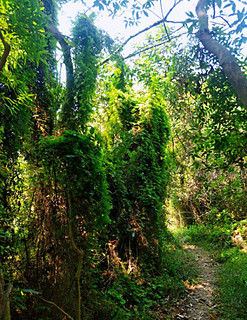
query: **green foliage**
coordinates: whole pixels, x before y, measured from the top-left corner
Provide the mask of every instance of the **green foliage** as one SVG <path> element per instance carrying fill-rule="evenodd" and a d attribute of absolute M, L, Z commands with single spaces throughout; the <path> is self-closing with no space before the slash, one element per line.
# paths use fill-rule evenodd
<path fill-rule="evenodd" d="M 86 211 L 81 213 L 88 225 L 92 224 L 90 230 L 94 231 L 95 223 L 98 230 L 102 228 L 105 223 L 109 222 L 108 216 L 109 206 L 109 199 L 107 193 L 107 188 L 100 150 L 97 146 L 98 142 L 93 135 L 82 135 L 72 131 L 65 131 L 61 136 L 55 137 L 50 137 L 40 142 L 42 164 L 47 172 L 48 176 L 53 175 L 63 192 L 71 194 L 74 202 L 78 201 L 81 202 L 81 208 L 78 207 L 79 212 L 82 209 L 84 200 L 86 205 Z M 84 216 L 88 212 L 89 216 Z"/>
<path fill-rule="evenodd" d="M 232 88 L 213 57 L 207 54 L 199 45 L 192 42 L 186 49 L 177 49 L 172 42 L 169 48 L 151 49 L 148 53 L 144 52 L 136 62 L 136 73 L 142 82 L 166 96 L 167 109 L 171 120 L 172 133 L 171 160 L 173 164 L 170 196 L 175 207 L 175 211 L 180 211 L 186 223 L 190 224 L 194 221 L 212 221 L 236 218 L 240 220 L 243 215 L 246 201 L 245 190 L 246 172 L 245 168 L 246 140 L 246 111 L 239 103 Z M 225 33 L 215 31 L 220 41 L 226 45 L 230 42 Z M 159 29 L 156 36 L 150 35 L 147 40 L 148 44 L 160 37 L 163 29 Z"/>
<path fill-rule="evenodd" d="M 44 9 L 44 13 L 48 16 L 51 17 L 53 22 L 56 22 L 57 18 L 57 3 L 62 2 L 61 0 L 42 0 L 40 3 L 44 5 L 42 6 L 41 7 L 42 12 Z"/>
<path fill-rule="evenodd" d="M 44 30 L 49 19 L 56 23 L 57 5 L 68 1 L 20 1 L 0 1 L 2 33 L 11 46 L 11 52 L 1 75 L 0 110 L 0 196 L 2 203 L 0 207 L 0 247 L 7 278 L 14 283 L 13 317 L 54 319 L 54 309 L 45 307 L 41 301 L 35 302 L 37 292 L 74 314 L 76 309 L 75 296 L 82 302 L 82 317 L 90 319 L 161 319 L 168 315 L 168 299 L 177 298 L 183 291 L 182 281 L 194 281 L 195 271 L 183 266 L 186 256 L 167 231 L 165 223 L 166 219 L 163 203 L 168 191 L 176 209 L 192 212 L 192 221 L 212 222 L 216 227 L 209 229 L 203 225 L 191 228 L 183 237 L 216 245 L 219 251 L 216 259 L 225 265 L 224 273 L 235 269 L 233 278 L 241 290 L 236 289 L 231 281 L 223 280 L 236 296 L 242 295 L 240 308 L 236 308 L 236 301 L 231 301 L 233 318 L 244 316 L 246 272 L 241 269 L 246 259 L 233 245 L 234 239 L 243 239 L 239 246 L 246 242 L 246 223 L 230 224 L 244 217 L 246 204 L 246 111 L 241 107 L 215 59 L 207 54 L 198 44 L 191 43 L 185 51 L 172 41 L 165 48 L 159 45 L 167 38 L 165 28 L 161 27 L 156 35 L 149 35 L 147 40 L 148 50 L 144 49 L 131 72 L 120 55 L 100 69 L 102 73 L 98 76 L 98 62 L 103 49 L 113 52 L 115 44 L 94 26 L 92 19 L 80 14 L 75 21 L 71 40 L 64 39 L 72 49 L 74 72 L 71 76 L 73 88 L 63 89 L 56 79 L 56 64 L 54 56 L 57 41 Z M 155 1 L 147 1 L 142 5 L 133 2 L 131 16 L 126 24 L 137 24 L 142 16 L 146 16 Z M 93 6 L 111 9 L 113 15 L 128 5 L 130 1 L 95 1 Z M 234 12 L 236 32 L 242 33 L 244 26 L 245 10 L 238 10 L 230 0 L 230 7 Z M 224 45 L 235 44 L 219 28 L 213 28 L 212 35 Z M 134 93 L 131 77 L 136 77 L 145 89 Z M 222 285 L 222 305 L 230 298 Z M 226 2 L 216 1 L 216 5 L 227 8 Z M 63 93 L 70 90 L 70 101 Z M 188 14 L 193 25 L 193 14 Z M 167 150 L 171 135 L 172 143 Z M 70 132 L 67 128 L 77 128 Z"/>
<path fill-rule="evenodd" d="M 231 226 L 228 224 L 223 226 L 219 225 L 210 227 L 204 224 L 198 225 L 193 225 L 177 234 L 177 238 L 184 239 L 185 242 L 200 243 L 198 244 L 205 246 L 208 250 L 212 244 L 216 247 L 219 247 L 219 249 L 225 248 L 227 249 L 233 246 L 231 239 L 232 231 Z"/>
<path fill-rule="evenodd" d="M 96 81 L 98 70 L 97 63 L 102 47 L 103 40 L 100 33 L 91 20 L 91 19 L 83 15 L 79 15 L 77 19 L 74 24 L 73 33 L 73 40 L 74 50 L 73 50 L 75 66 L 75 86 L 74 90 L 76 95 L 76 100 L 79 105 L 78 115 L 79 113 L 80 122 L 82 126 L 87 122 L 90 116 L 90 112 L 92 111 L 92 104 L 91 99 L 95 91 Z"/>
<path fill-rule="evenodd" d="M 206 118 L 207 122 L 203 124 L 203 130 L 201 130 L 197 136 L 194 136 L 195 142 L 194 156 L 206 156 L 207 161 L 222 168 L 227 167 L 232 163 L 236 163 L 240 166 L 244 166 L 245 146 L 246 138 L 245 134 L 246 118 L 246 112 L 243 107 L 241 107 L 235 97 L 231 87 L 226 79 L 220 70 L 216 70 L 214 73 L 210 74 L 205 85 L 205 89 L 203 89 L 200 98 L 200 105 L 194 124 L 197 129 L 202 123 L 202 117 Z"/>
<path fill-rule="evenodd" d="M 247 301 L 247 287 L 246 282 L 247 276 L 247 272 L 245 267 L 247 262 L 247 258 L 246 253 L 242 252 L 238 250 L 232 250 L 222 254 L 225 258 L 227 255 L 227 261 L 222 267 L 219 273 L 220 278 L 219 283 L 220 288 L 219 293 L 220 294 L 219 301 L 222 309 L 221 314 L 224 319 L 245 319 L 247 315 L 246 309 Z"/>
<path fill-rule="evenodd" d="M 5 66 L 5 70 L 9 77 L 9 83 L 16 82 L 14 75 L 11 71 L 17 67 L 20 60 L 26 62 L 28 59 L 38 65 L 41 60 L 45 63 L 44 56 L 48 54 L 46 48 L 47 42 L 45 36 L 45 32 L 44 28 L 48 19 L 46 17 L 43 13 L 38 0 L 32 1 L 18 1 L 12 0 L 4 3 L 0 2 L 1 19 L 1 23 L 4 33 L 5 41 L 10 43 L 11 49 L 10 54 L 7 60 L 7 64 Z M 32 37 L 29 37 L 31 33 Z"/>
<path fill-rule="evenodd" d="M 96 290 L 95 295 L 97 297 L 92 308 L 95 312 L 94 317 L 98 319 L 141 319 L 145 320 L 169 318 L 170 312 L 170 303 L 178 298 L 184 291 L 183 281 L 193 282 L 197 275 L 197 271 L 183 262 L 189 258 L 179 244 L 174 239 L 171 235 L 167 235 L 164 241 L 162 250 L 161 269 L 159 274 L 154 275 L 152 270 L 144 263 L 138 273 L 132 272 L 129 274 L 118 269 L 110 273 L 109 277 L 105 276 L 98 277 L 99 284 L 95 284 L 97 289 L 104 282 L 108 284 L 102 291 Z"/>
<path fill-rule="evenodd" d="M 121 234 L 120 238 L 127 240 L 136 229 L 137 240 L 133 237 L 133 249 L 137 241 L 144 242 L 143 234 L 146 239 L 148 238 L 151 242 L 156 241 L 159 233 L 158 221 L 162 215 L 162 201 L 165 194 L 165 188 L 168 178 L 165 148 L 169 139 L 169 126 L 167 117 L 165 113 L 161 98 L 159 99 L 151 94 L 138 100 L 134 98 L 133 93 L 124 93 L 118 90 L 112 88 L 108 95 L 106 101 L 109 107 L 105 115 L 106 120 L 105 124 L 106 130 L 102 131 L 106 139 L 108 150 L 106 154 L 109 160 L 108 180 L 113 199 L 113 207 L 111 211 L 111 216 L 116 225 L 114 233 Z M 124 224 L 125 230 L 119 227 Z"/>
<path fill-rule="evenodd" d="M 3 205 L 0 205 L 0 218 L 1 216 L 0 225 L 0 244 L 1 242 L 0 249 L 0 253 L 2 258 L 1 261 L 0 266 L 2 267 L 1 265 L 4 260 L 5 260 L 7 256 L 10 252 L 11 248 L 10 247 L 10 243 L 12 239 L 12 234 L 11 230 L 9 226 L 9 221 L 8 217 L 6 213 L 6 210 Z"/>
<path fill-rule="evenodd" d="M 2 146 L 2 142 L 4 137 L 4 127 L 2 126 L 0 126 L 0 146 L 1 144 L 0 151 L 0 193 L 1 195 L 4 188 L 5 184 L 4 180 L 5 181 L 6 172 L 5 167 L 7 162 L 6 155 L 6 154 Z"/>
<path fill-rule="evenodd" d="M 137 279 L 120 275 L 118 276 L 118 280 L 114 283 L 112 288 L 105 293 L 109 296 L 110 303 L 112 303 L 111 319 L 121 319 L 122 316 L 126 319 L 146 319 L 144 320 L 152 319 L 159 309 L 165 312 L 167 303 L 164 297 L 167 297 L 175 289 L 173 280 L 167 276 L 155 278 L 150 278 L 147 273 L 145 276 L 144 274 L 145 280 Z"/>

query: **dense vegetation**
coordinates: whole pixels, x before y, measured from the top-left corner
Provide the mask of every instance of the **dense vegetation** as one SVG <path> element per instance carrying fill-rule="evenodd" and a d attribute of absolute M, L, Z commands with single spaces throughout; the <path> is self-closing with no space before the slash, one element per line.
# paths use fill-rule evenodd
<path fill-rule="evenodd" d="M 69 38 L 62 35 L 57 28 L 57 13 L 60 5 L 68 1 L 28 0 L 0 1 L 0 41 L 0 178 L 0 319 L 40 319 L 169 319 L 172 302 L 184 293 L 183 281 L 192 281 L 196 271 L 183 263 L 188 259 L 179 242 L 188 240 L 213 245 L 219 250 L 215 258 L 223 264 L 220 282 L 222 314 L 223 319 L 246 319 L 246 275 L 247 225 L 246 220 L 247 192 L 247 114 L 245 97 L 242 93 L 245 89 L 246 57 L 242 52 L 246 14 L 245 9 L 238 9 L 232 1 L 224 3 L 225 9 L 231 7 L 234 27 L 229 34 L 220 26 L 214 26 L 209 34 L 234 62 L 240 75 L 237 81 L 243 90 L 237 91 L 231 76 L 235 71 L 227 71 L 224 62 L 207 45 L 200 13 L 197 20 L 191 12 L 184 26 L 187 30 L 187 44 L 183 47 L 178 36 L 164 24 L 165 20 L 136 47 L 131 68 L 121 54 L 121 45 L 94 25 L 93 15 L 78 15 Z M 93 9 L 108 9 L 113 15 L 129 5 L 128 1 L 114 2 L 94 1 Z M 143 13 L 146 17 L 154 1 L 146 1 L 142 7 L 135 5 L 129 24 L 138 23 Z M 58 45 L 63 57 L 66 70 L 66 84 L 61 84 L 56 61 Z M 169 229 L 171 221 L 178 226 L 193 226 L 174 237 Z M 218 1 L 211 1 L 206 10 L 214 10 L 224 5 Z M 232 279 L 225 278 L 229 270 L 234 270 Z M 194 37 L 196 27 L 202 32 Z"/>

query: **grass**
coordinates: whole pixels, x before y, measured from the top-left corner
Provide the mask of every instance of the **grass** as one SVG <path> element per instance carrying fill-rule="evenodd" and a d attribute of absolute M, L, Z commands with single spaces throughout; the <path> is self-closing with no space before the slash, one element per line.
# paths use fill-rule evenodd
<path fill-rule="evenodd" d="M 220 255 L 218 259 L 223 262 L 219 271 L 219 279 L 218 283 L 219 287 L 219 299 L 222 310 L 223 319 L 228 320 L 236 319 L 237 320 L 247 320 L 247 254 L 241 251 L 237 247 L 232 249 L 224 250 Z"/>
<path fill-rule="evenodd" d="M 232 236 L 237 233 L 243 235 L 244 243 L 246 243 L 246 232 L 247 220 L 240 222 L 236 222 L 231 224 L 221 225 L 194 225 L 186 229 L 178 231 L 176 235 L 176 238 L 183 242 L 187 242 L 199 245 L 211 252 L 218 264 L 218 282 L 217 280 L 218 290 L 216 300 L 219 307 L 220 315 L 220 319 L 225 320 L 247 320 L 247 253 L 233 243 L 233 239 Z"/>

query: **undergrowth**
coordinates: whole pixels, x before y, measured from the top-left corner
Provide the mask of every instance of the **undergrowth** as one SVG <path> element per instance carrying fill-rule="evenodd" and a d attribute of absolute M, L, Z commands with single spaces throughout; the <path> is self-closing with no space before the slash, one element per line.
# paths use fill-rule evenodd
<path fill-rule="evenodd" d="M 217 282 L 218 290 L 216 296 L 216 303 L 218 304 L 220 313 L 220 319 L 226 320 L 230 320 L 234 319 L 239 320 L 247 320 L 247 254 L 246 250 L 247 238 L 247 219 L 240 222 L 230 222 L 224 225 L 193 225 L 186 229 L 180 231 L 175 235 L 181 242 L 188 242 L 199 245 L 210 251 L 218 264 L 218 278 Z"/>
<path fill-rule="evenodd" d="M 110 283 L 108 288 L 102 292 L 105 302 L 99 297 L 100 304 L 97 308 L 99 312 L 94 318 L 107 320 L 108 319 L 114 320 L 123 319 L 149 320 L 156 319 L 169 319 L 170 310 L 173 302 L 184 294 L 184 281 L 191 282 L 197 275 L 195 268 L 188 264 L 185 267 L 184 261 L 191 261 L 191 258 L 174 239 L 171 238 L 170 241 L 165 243 L 161 272 L 155 272 L 158 270 L 151 270 L 142 266 L 143 273 L 129 274 L 129 275 L 119 272 L 114 281 Z"/>

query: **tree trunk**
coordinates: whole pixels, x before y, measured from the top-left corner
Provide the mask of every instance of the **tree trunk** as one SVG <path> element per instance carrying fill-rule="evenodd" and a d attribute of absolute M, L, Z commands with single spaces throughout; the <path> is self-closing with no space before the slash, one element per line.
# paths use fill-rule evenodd
<path fill-rule="evenodd" d="M 76 283 L 77 289 L 76 287 L 77 293 L 77 305 L 76 316 L 76 320 L 81 320 L 81 288 L 80 284 L 81 280 L 81 274 L 83 261 L 84 251 L 77 246 L 75 241 L 74 238 L 72 227 L 72 222 L 73 218 L 72 213 L 72 203 L 70 193 L 68 193 L 68 205 L 69 213 L 68 217 L 69 231 L 69 235 L 74 252 L 77 254 L 78 258 L 77 270 L 75 276 Z"/>
<path fill-rule="evenodd" d="M 199 24 L 200 28 L 196 35 L 206 49 L 217 57 L 222 68 L 224 72 L 235 91 L 237 96 L 242 103 L 247 111 L 247 79 L 245 75 L 242 71 L 235 58 L 231 52 L 223 45 L 216 40 L 212 38 L 209 32 L 208 25 L 208 17 L 206 9 L 206 0 L 199 0 L 196 7 L 196 12 L 199 20 Z"/>
<path fill-rule="evenodd" d="M 0 320 L 9 320 L 11 319 L 10 314 L 9 293 L 10 294 L 12 288 L 12 284 L 9 283 L 5 285 L 5 282 L 3 277 L 3 273 L 1 269 L 0 270 Z"/>
<path fill-rule="evenodd" d="M 69 44 L 66 39 L 58 29 L 53 22 L 50 21 L 47 26 L 47 29 L 54 37 L 59 43 L 61 47 L 63 54 L 66 71 L 66 95 L 65 102 L 62 108 L 62 124 L 67 128 L 65 129 L 75 130 L 75 112 L 74 107 L 75 109 L 74 92 L 74 73 L 72 60 L 71 55 L 71 49 Z"/>
<path fill-rule="evenodd" d="M 0 39 L 2 42 L 4 46 L 4 52 L 0 60 L 0 72 L 1 72 L 5 64 L 6 64 L 7 58 L 9 56 L 10 50 L 10 46 L 5 40 L 2 32 L 0 29 Z"/>

